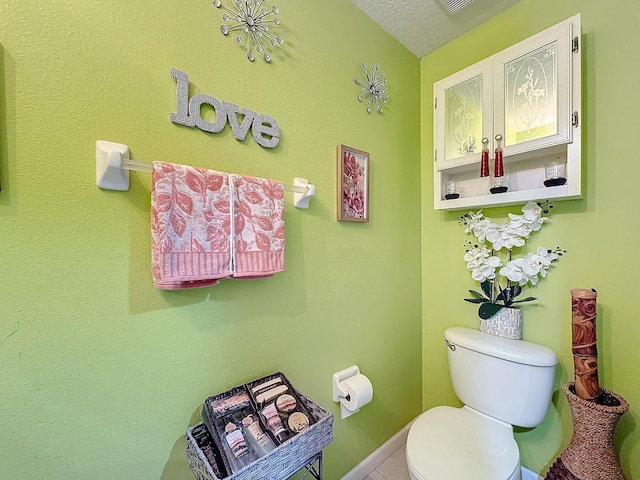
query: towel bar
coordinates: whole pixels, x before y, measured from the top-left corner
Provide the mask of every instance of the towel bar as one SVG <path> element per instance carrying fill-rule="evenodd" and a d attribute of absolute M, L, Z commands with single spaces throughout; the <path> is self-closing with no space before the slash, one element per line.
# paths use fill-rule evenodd
<path fill-rule="evenodd" d="M 96 141 L 96 185 L 102 189 L 124 191 L 129 190 L 129 170 L 151 173 L 153 168 L 151 163 L 129 159 L 129 149 L 127 145 L 104 141 Z M 283 185 L 284 190 L 294 193 L 294 204 L 297 208 L 308 209 L 310 197 L 315 196 L 315 186 L 308 183 L 308 179 L 296 177 L 293 185 Z"/>

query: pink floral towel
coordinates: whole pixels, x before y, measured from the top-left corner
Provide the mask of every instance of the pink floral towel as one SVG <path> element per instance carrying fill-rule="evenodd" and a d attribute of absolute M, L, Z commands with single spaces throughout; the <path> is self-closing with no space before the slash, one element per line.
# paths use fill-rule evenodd
<path fill-rule="evenodd" d="M 282 183 L 273 180 L 230 174 L 234 192 L 233 216 L 234 230 L 234 278 L 261 277 L 269 276 L 284 270 L 284 254 L 285 240 L 284 217 L 284 192 Z"/>
<path fill-rule="evenodd" d="M 151 209 L 152 262 L 153 277 L 156 288 L 169 290 L 199 287 L 216 284 L 218 279 L 232 275 L 230 232 L 231 219 L 229 177 L 224 173 L 198 168 L 161 162 L 153 162 Z"/>

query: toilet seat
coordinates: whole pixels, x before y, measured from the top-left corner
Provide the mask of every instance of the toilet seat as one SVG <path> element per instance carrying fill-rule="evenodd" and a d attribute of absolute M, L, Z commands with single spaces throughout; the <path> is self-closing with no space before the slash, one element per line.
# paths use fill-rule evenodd
<path fill-rule="evenodd" d="M 508 480 L 520 478 L 520 464 L 518 447 L 513 436 L 513 429 L 510 425 L 486 416 L 467 407 L 457 408 L 445 406 L 439 406 L 431 409 L 420 415 L 411 426 L 406 443 L 406 454 L 407 462 L 412 478 L 419 480 L 468 480 Z"/>

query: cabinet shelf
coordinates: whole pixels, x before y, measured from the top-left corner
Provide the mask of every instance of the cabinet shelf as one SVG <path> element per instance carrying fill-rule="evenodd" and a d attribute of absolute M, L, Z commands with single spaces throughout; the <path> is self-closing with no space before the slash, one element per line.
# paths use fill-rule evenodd
<path fill-rule="evenodd" d="M 545 199 L 567 200 L 580 198 L 580 193 L 573 193 L 569 190 L 569 186 L 565 184 L 561 186 L 547 187 L 494 194 L 489 194 L 470 197 L 461 197 L 457 199 L 443 200 L 443 209 L 448 210 L 457 210 L 507 206 Z"/>
<path fill-rule="evenodd" d="M 479 163 L 455 167 L 436 175 L 436 191 L 444 191 L 447 182 L 451 181 L 456 182 L 460 198 L 447 200 L 443 197 L 435 198 L 435 209 L 458 210 L 468 208 L 482 208 L 504 206 L 540 200 L 568 200 L 581 198 L 581 187 L 580 142 L 578 137 L 572 144 L 565 146 L 558 146 L 548 150 L 536 152 L 529 152 L 505 159 L 505 175 L 506 183 L 509 188 L 507 192 L 496 194 L 489 193 L 490 177 L 479 178 Z M 545 178 L 545 165 L 552 162 L 557 163 L 563 176 L 568 181 L 564 185 L 549 187 L 543 185 Z"/>

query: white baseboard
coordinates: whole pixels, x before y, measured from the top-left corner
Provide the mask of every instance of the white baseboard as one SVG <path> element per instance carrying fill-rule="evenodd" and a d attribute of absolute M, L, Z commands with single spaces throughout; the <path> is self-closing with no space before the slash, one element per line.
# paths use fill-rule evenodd
<path fill-rule="evenodd" d="M 370 474 L 395 452 L 406 443 L 407 437 L 412 421 L 366 458 L 344 476 L 340 480 L 363 480 L 366 476 Z"/>

